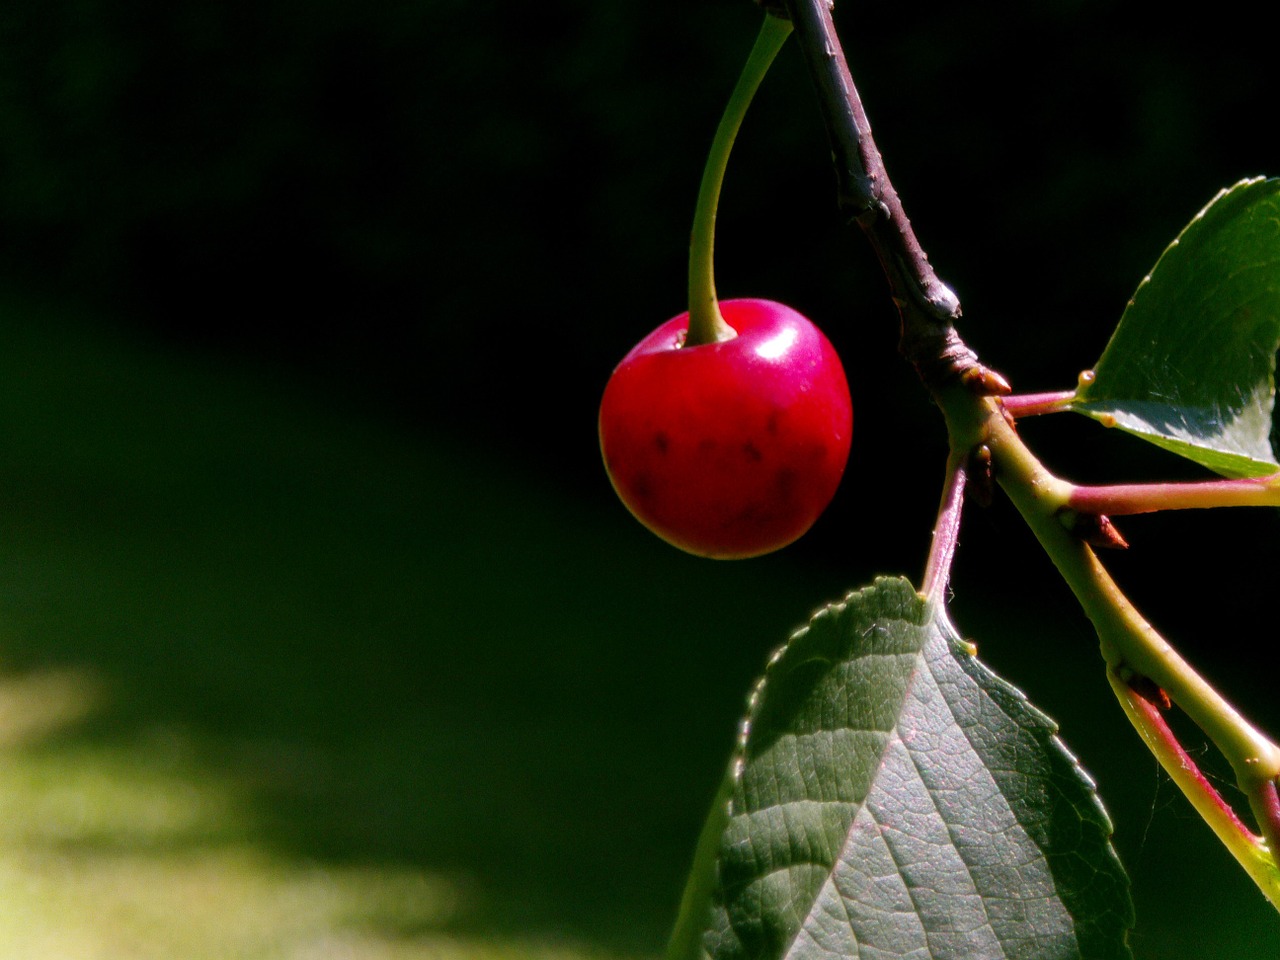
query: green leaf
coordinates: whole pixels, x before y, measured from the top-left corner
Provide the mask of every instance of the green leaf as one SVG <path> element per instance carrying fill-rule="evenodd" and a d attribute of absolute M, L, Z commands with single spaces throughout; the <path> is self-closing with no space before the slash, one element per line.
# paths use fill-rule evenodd
<path fill-rule="evenodd" d="M 1139 436 L 1227 476 L 1261 476 L 1276 471 L 1278 465 L 1270 443 L 1276 351 L 1280 345 L 1280 179 L 1243 181 L 1220 193 L 1186 227 L 1139 286 L 1095 368 L 1093 380 L 1079 388 L 1071 409 Z"/>
<path fill-rule="evenodd" d="M 882 580 L 822 610 L 775 655 L 754 694 L 737 751 L 702 838 L 668 960 L 750 960 L 908 957 L 956 960 L 1047 960 L 1129 958 L 1125 933 L 1133 920 L 1127 880 L 1110 844 L 1111 825 L 1088 777 L 1057 738 L 1055 725 L 1016 690 L 980 665 L 940 611 L 923 601 L 904 579 Z"/>

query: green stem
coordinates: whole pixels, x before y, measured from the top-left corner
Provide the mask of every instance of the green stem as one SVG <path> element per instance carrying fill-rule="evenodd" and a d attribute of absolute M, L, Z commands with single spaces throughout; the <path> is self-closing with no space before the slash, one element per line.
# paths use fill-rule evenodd
<path fill-rule="evenodd" d="M 1162 687 L 1226 756 L 1243 786 L 1254 780 L 1275 779 L 1280 773 L 1280 748 L 1263 736 L 1211 687 L 1136 610 L 1089 548 L 1063 526 L 1056 515 L 1069 500 L 1073 487 L 1049 473 L 1020 440 L 1016 433 L 1002 417 L 994 413 L 986 419 L 997 478 L 1075 594 L 1098 633 L 1105 659 L 1113 669 L 1127 668 Z"/>
<path fill-rule="evenodd" d="M 1280 775 L 1280 748 L 1255 728 L 1174 650 L 1139 613 L 1102 566 L 1092 549 L 1061 524 L 1060 515 L 1070 502 L 1076 487 L 1050 473 L 1024 444 L 993 398 L 975 398 L 961 388 L 936 392 L 954 442 L 983 443 L 990 449 L 996 478 L 1063 577 L 1096 630 L 1109 677 L 1127 715 L 1163 764 L 1175 756 L 1162 746 L 1150 719 L 1132 702 L 1130 680 L 1141 676 L 1162 689 L 1214 744 L 1230 764 L 1239 785 L 1259 815 L 1266 813 L 1269 787 Z M 1280 880 L 1274 851 L 1256 844 L 1249 853 L 1219 812 L 1214 813 L 1192 778 L 1173 778 L 1219 836 L 1225 829 L 1231 841 L 1223 841 L 1279 909 L 1276 886 Z"/>
<path fill-rule="evenodd" d="M 1279 909 L 1276 887 L 1280 874 L 1274 840 L 1280 836 L 1280 796 L 1274 788 L 1280 769 L 1280 748 L 1258 732 L 1172 649 L 1129 603 L 1088 546 L 1062 524 L 1061 515 L 1076 488 L 1048 472 L 1020 440 L 1012 422 L 1015 415 L 1052 412 L 1067 407 L 1071 394 L 1042 395 L 1004 410 L 996 396 L 978 396 L 965 384 L 979 362 L 953 327 L 961 308 L 955 294 L 938 279 L 918 242 L 883 165 L 836 32 L 828 0 L 784 0 L 810 71 L 831 140 L 840 207 L 863 227 L 884 268 L 902 317 L 902 349 L 945 414 L 952 451 L 989 449 L 993 473 L 1058 568 L 1097 630 L 1110 677 L 1132 679 L 1135 673 L 1160 686 L 1214 742 L 1231 764 L 1269 843 L 1236 842 L 1243 833 L 1234 826 L 1233 853 L 1246 854 L 1245 868 Z M 1159 726 L 1134 704 L 1127 679 L 1115 691 L 1144 738 Z M 925 580 L 935 590 L 944 578 L 946 544 L 938 549 Z M 1208 801 L 1209 819 L 1217 818 L 1216 830 L 1231 820 L 1221 806 Z M 1177 779 L 1199 810 L 1210 798 L 1190 796 L 1204 786 Z M 1092 370 L 1080 374 L 1081 387 L 1094 381 Z M 1171 748 L 1161 761 L 1177 759 Z"/>
<path fill-rule="evenodd" d="M 1262 832 L 1262 837 L 1273 855 L 1280 847 L 1280 791 L 1275 780 L 1256 783 L 1254 792 L 1247 797 Z"/>
<path fill-rule="evenodd" d="M 698 345 L 731 339 L 737 334 L 725 321 L 721 313 L 715 289 L 714 272 L 714 233 L 717 207 L 726 168 L 735 138 L 755 93 L 780 49 L 792 30 L 791 21 L 767 14 L 754 45 L 719 123 L 706 163 L 699 191 L 692 230 L 689 263 L 689 323 L 686 345 Z"/>

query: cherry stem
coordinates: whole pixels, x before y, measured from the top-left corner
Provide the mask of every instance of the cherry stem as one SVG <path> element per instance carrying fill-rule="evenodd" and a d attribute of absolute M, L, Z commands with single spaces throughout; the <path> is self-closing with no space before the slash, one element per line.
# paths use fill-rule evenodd
<path fill-rule="evenodd" d="M 685 345 L 699 345 L 732 339 L 737 334 L 722 317 L 716 293 L 714 275 L 714 238 L 717 209 L 725 173 L 734 142 L 753 97 L 792 29 L 790 21 L 771 15 L 766 15 L 751 52 L 719 122 L 707 159 L 699 189 L 691 235 L 689 266 L 689 324 Z"/>
<path fill-rule="evenodd" d="M 1007 413 L 1017 418 L 1034 416 L 1059 412 L 1069 409 L 1069 404 L 1076 396 L 1076 390 L 1004 396 L 1001 403 Z"/>
<path fill-rule="evenodd" d="M 921 592 L 930 599 L 937 600 L 946 588 L 958 543 L 962 512 L 967 482 L 967 456 L 953 454 L 948 461 L 947 474 L 922 584 Z"/>
<path fill-rule="evenodd" d="M 1110 515 L 1128 515 L 1171 510 L 1242 506 L 1280 506 L 1280 471 L 1269 476 L 1192 482 L 1080 486 L 1074 486 L 1066 502 L 1066 507 L 1079 513 Z"/>

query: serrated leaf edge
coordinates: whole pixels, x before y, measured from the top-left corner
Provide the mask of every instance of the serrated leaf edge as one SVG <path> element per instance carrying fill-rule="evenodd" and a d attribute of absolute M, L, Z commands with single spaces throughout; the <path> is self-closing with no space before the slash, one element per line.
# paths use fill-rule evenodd
<path fill-rule="evenodd" d="M 1240 452 L 1178 438 L 1122 422 L 1119 418 L 1129 413 L 1124 408 L 1124 400 L 1089 400 L 1089 392 L 1097 380 L 1091 379 L 1077 387 L 1076 394 L 1064 408 L 1088 417 L 1107 427 L 1114 427 L 1222 475 L 1242 477 L 1263 476 L 1276 471 L 1280 464 L 1276 459 L 1262 460 Z M 1179 246 L 1186 233 L 1202 220 L 1215 205 L 1234 192 L 1277 179 L 1259 175 L 1242 179 L 1228 187 L 1222 188 L 1194 215 L 1162 252 L 1151 269 L 1141 280 L 1131 296 L 1095 367 L 1103 363 L 1122 327 L 1125 313 L 1135 304 L 1170 251 Z M 1271 388 L 1274 395 L 1275 357 L 1273 350 L 1271 361 Z"/>
<path fill-rule="evenodd" d="M 1118 867 L 1119 863 L 1112 840 L 1114 825 L 1099 795 L 1096 782 L 1059 735 L 1060 725 L 1032 703 L 1024 692 L 997 674 L 977 657 L 975 647 L 963 639 L 942 605 L 932 602 L 912 588 L 912 593 L 922 601 L 920 627 L 934 621 L 944 635 L 950 652 L 962 670 L 989 695 L 997 691 L 1007 698 L 1001 706 L 1014 705 L 1021 716 L 1008 715 L 1019 727 L 1023 717 L 1043 734 L 1046 745 L 1078 780 L 1082 788 L 1081 810 L 1086 805 L 1105 832 L 1107 849 Z M 748 695 L 745 714 L 740 723 L 726 778 L 717 799 L 721 815 L 721 832 L 735 815 L 733 794 L 744 773 L 753 724 L 761 706 L 771 678 L 796 641 L 808 633 L 819 620 L 840 615 L 859 598 L 889 587 L 912 586 L 905 578 L 880 576 L 864 587 L 848 592 L 840 600 L 824 605 L 770 654 L 762 674 Z M 922 663 L 913 673 L 907 688 L 907 695 L 922 670 L 933 670 L 923 646 L 915 654 Z M 1134 924 L 1133 904 L 1127 901 L 1121 915 L 1126 943 Z M 1051 868 L 1049 874 L 1057 891 L 1062 880 Z M 957 725 L 975 750 L 970 733 L 961 726 L 956 718 Z M 794 936 L 798 937 L 806 929 L 802 921 Z M 794 938 L 781 955 L 787 956 L 795 942 Z M 1072 935 L 1078 939 L 1079 927 L 1075 924 Z M 1127 876 L 1120 869 L 1127 891 Z M 710 955 L 702 948 L 700 955 L 706 958 Z M 1059 893 L 1058 900 L 1065 903 L 1067 899 Z"/>

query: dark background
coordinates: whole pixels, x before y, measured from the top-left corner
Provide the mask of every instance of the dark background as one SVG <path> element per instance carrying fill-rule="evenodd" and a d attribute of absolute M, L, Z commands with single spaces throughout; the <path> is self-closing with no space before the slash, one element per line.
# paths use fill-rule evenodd
<path fill-rule="evenodd" d="M 392 3 L 368 8 L 342 0 L 303 4 L 111 3 L 9 3 L 1 17 L 0 274 L 18 286 L 82 300 L 141 336 L 305 370 L 334 394 L 517 451 L 589 493 L 601 489 L 590 436 L 596 397 L 611 366 L 639 334 L 681 309 L 687 229 L 706 144 L 757 22 L 743 0 L 691 3 L 674 15 L 642 3 Z M 1220 35 L 1191 20 L 1152 20 L 1108 2 L 987 6 L 873 4 L 840 12 L 849 53 L 887 163 L 926 249 L 966 306 L 965 336 L 1021 390 L 1062 389 L 1097 356 L 1127 297 L 1167 242 L 1219 187 L 1264 171 L 1274 154 L 1265 22 Z M 895 320 L 865 243 L 838 222 L 818 112 L 795 52 L 783 57 L 753 110 L 726 187 L 717 248 L 721 295 L 770 295 L 814 316 L 843 350 L 861 412 L 855 473 L 898 473 L 877 495 L 917 499 L 913 481 L 935 467 L 939 426 L 892 350 Z M 861 499 L 844 497 L 840 523 L 856 523 Z"/>
<path fill-rule="evenodd" d="M 747 0 L 702 0 L 685 4 L 429 0 L 421 3 L 9 0 L 0 12 L 0 279 L 11 297 L 43 305 L 5 319 L 56 338 L 88 333 L 295 383 L 317 409 L 391 426 L 424 456 L 443 449 L 517 480 L 501 496 L 582 509 L 617 532 L 579 545 L 593 563 L 624 563 L 633 550 L 682 579 L 704 568 L 650 549 L 610 495 L 595 449 L 595 404 L 611 367 L 640 335 L 682 309 L 688 227 L 706 145 L 759 21 Z M 1032 4 L 839 4 L 836 17 L 888 168 L 935 266 L 964 302 L 963 335 L 1021 391 L 1064 389 L 1098 356 L 1129 295 L 1170 239 L 1218 189 L 1246 176 L 1276 172 L 1274 38 L 1280 13 L 1219 7 L 1191 18 L 1109 2 Z M 880 571 L 919 574 L 946 451 L 941 422 L 894 349 L 896 320 L 869 248 L 836 214 L 827 145 L 797 50 L 785 50 L 739 137 L 722 202 L 716 258 L 720 293 L 782 299 L 818 321 L 843 355 L 857 406 L 853 458 L 842 492 L 811 535 L 759 574 L 712 573 L 718 594 L 647 609 L 639 585 L 622 614 L 663 635 L 675 615 L 705 623 L 696 664 L 649 666 L 654 703 L 675 695 L 703 697 L 700 733 L 660 729 L 648 755 L 656 771 L 690 735 L 676 770 L 707 770 L 665 825 L 665 860 L 640 902 L 658 913 L 678 875 L 746 682 L 790 621 Z M 1091 635 L 1012 513 L 1000 505 L 969 518 L 956 576 L 957 615 L 990 660 L 1056 714 L 1123 813 L 1121 851 L 1137 857 L 1148 909 L 1168 908 L 1168 924 L 1200 922 L 1170 889 L 1198 904 L 1255 893 L 1202 877 L 1196 856 L 1235 877 L 1182 807 L 1160 801 L 1160 779 L 1107 699 Z M 1278 518 L 1273 512 L 1135 520 L 1121 526 L 1135 546 L 1113 566 L 1142 608 L 1266 727 L 1280 730 L 1271 671 L 1250 645 L 1251 621 L 1272 622 L 1265 600 L 1276 582 Z M 1026 430 L 1050 465 L 1079 480 L 1193 475 L 1173 459 L 1085 423 L 1033 423 Z M 747 645 L 714 629 L 715 615 L 732 607 L 750 624 L 759 582 L 805 583 Z M 618 600 L 548 574 L 522 587 L 546 607 Z M 591 922 L 559 916 L 552 896 L 534 925 L 601 936 Z M 615 660 L 617 690 L 627 686 L 623 663 L 654 653 L 635 648 Z M 581 693 L 564 665 L 560 692 Z M 502 711 L 477 691 L 470 708 Z M 1248 916 L 1276 935 L 1265 908 Z M 74 335 L 49 317 L 77 316 Z M 22 665 L 40 661 L 35 649 L 12 655 Z M 1184 853 L 1188 874 L 1167 874 Z"/>

